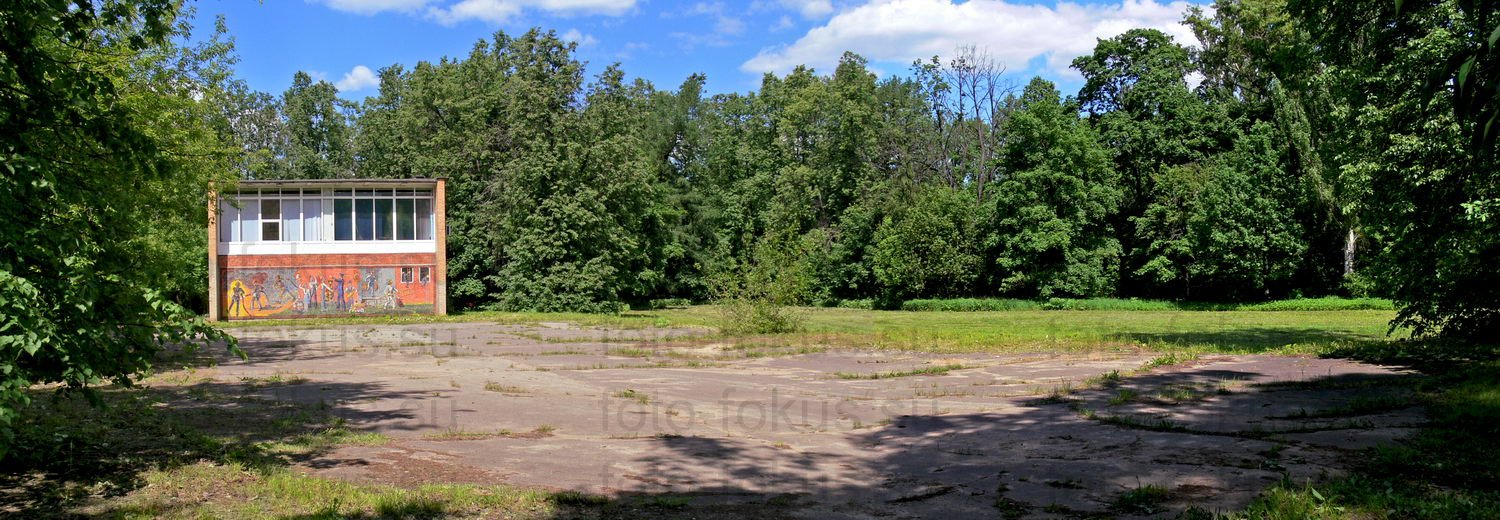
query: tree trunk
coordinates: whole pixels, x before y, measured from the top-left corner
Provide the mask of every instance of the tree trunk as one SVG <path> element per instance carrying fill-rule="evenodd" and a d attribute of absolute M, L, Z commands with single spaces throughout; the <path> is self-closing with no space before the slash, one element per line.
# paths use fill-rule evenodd
<path fill-rule="evenodd" d="M 1343 274 L 1346 279 L 1354 273 L 1354 262 L 1356 251 L 1358 234 L 1352 227 L 1348 232 L 1344 249 L 1344 257 Z"/>

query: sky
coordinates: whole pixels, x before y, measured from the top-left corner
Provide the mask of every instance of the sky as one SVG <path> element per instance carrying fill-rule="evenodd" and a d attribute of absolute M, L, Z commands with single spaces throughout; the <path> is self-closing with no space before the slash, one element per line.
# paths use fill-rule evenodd
<path fill-rule="evenodd" d="M 1076 92 L 1082 77 L 1067 67 L 1073 58 L 1091 51 L 1096 41 L 1139 26 L 1162 29 L 1182 43 L 1193 43 L 1191 33 L 1179 23 L 1191 2 L 1180 0 L 967 0 L 776 0 L 671 2 L 663 0 L 197 0 L 197 31 L 209 31 L 216 16 L 223 15 L 240 57 L 237 72 L 252 89 L 280 94 L 299 70 L 334 83 L 345 99 L 358 100 L 377 92 L 376 72 L 384 67 L 466 56 L 478 40 L 490 38 L 497 30 L 516 35 L 536 26 L 578 43 L 578 58 L 588 63 L 589 76 L 618 61 L 629 78 L 644 78 L 660 89 L 674 89 L 692 73 L 705 73 L 708 93 L 745 92 L 757 89 L 764 73 L 784 74 L 801 63 L 827 75 L 845 50 L 858 52 L 880 76 L 908 73 L 912 60 L 951 56 L 962 46 L 972 45 L 988 53 L 1006 69 L 1016 84 L 1038 75 L 1056 82 L 1064 93 Z"/>

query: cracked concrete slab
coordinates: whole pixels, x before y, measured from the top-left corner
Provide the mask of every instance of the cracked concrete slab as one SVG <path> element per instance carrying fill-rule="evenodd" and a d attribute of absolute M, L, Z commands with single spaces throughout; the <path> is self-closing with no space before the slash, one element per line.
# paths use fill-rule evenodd
<path fill-rule="evenodd" d="M 1089 353 L 935 354 L 783 344 L 763 337 L 749 347 L 703 337 L 694 329 L 613 330 L 556 323 L 533 325 L 453 323 L 415 326 L 352 326 L 317 328 L 248 328 L 237 331 L 250 360 L 226 359 L 207 375 L 221 381 L 277 381 L 252 390 L 268 398 L 326 404 L 354 428 L 385 433 L 395 440 L 383 446 L 347 446 L 303 465 L 307 472 L 350 480 L 409 485 L 436 482 L 496 483 L 610 495 L 686 494 L 715 503 L 752 503 L 773 498 L 808 518 L 995 516 L 999 511 L 1026 517 L 1130 516 L 1114 505 L 1124 491 L 1155 485 L 1168 491 L 1161 511 L 1237 509 L 1283 477 L 1302 480 L 1340 472 L 1352 450 L 1400 439 L 1424 420 L 1401 384 L 1413 374 L 1351 361 L 1267 356 L 1216 356 L 1136 374 L 1152 353 L 1124 348 Z M 945 373 L 904 375 L 928 367 L 951 367 Z M 1118 380 L 1097 377 L 1112 372 L 1126 375 Z"/>

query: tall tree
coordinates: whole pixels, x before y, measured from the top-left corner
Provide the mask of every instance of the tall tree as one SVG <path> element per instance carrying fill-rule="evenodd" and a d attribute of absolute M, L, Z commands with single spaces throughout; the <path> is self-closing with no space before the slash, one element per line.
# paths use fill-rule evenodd
<path fill-rule="evenodd" d="M 210 167 L 196 162 L 197 153 L 225 151 L 195 98 L 195 87 L 213 88 L 187 72 L 140 53 L 168 47 L 180 28 L 174 25 L 180 4 L 163 0 L 84 2 L 32 0 L 0 4 L 0 129 L 0 169 L 0 218 L 13 224 L 0 228 L 0 457 L 8 449 L 15 406 L 26 401 L 26 390 L 35 383 L 59 383 L 78 390 L 107 380 L 128 386 L 164 346 L 203 338 L 227 338 L 163 293 L 163 273 L 174 270 L 150 253 L 160 250 L 145 233 L 161 214 L 196 220 L 192 215 L 203 215 Z M 229 156 L 216 154 L 219 171 L 228 173 Z"/>
<path fill-rule="evenodd" d="M 348 116 L 349 104 L 337 97 L 337 88 L 325 80 L 314 82 L 307 73 L 299 71 L 294 75 L 292 84 L 282 96 L 281 105 L 284 115 L 288 143 L 285 155 L 287 173 L 291 178 L 314 179 L 349 177 L 353 175 L 352 133 Z"/>
<path fill-rule="evenodd" d="M 1054 85 L 1037 77 L 1030 82 L 1018 98 L 1012 98 L 1013 109 L 1003 128 L 1006 142 L 1001 159 L 1009 176 L 995 187 L 995 240 L 997 244 L 996 262 L 1002 291 L 1022 296 L 1098 296 L 1110 293 L 1116 281 L 1120 248 L 1107 219 L 1117 211 L 1122 197 L 1118 178 L 1107 152 L 1072 103 L 1064 103 Z"/>

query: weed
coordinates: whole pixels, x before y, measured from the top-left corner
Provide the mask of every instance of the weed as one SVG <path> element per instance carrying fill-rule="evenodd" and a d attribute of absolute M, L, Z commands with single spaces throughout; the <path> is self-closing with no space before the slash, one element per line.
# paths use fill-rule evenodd
<path fill-rule="evenodd" d="M 635 400 L 638 403 L 644 405 L 650 403 L 650 397 L 646 394 L 633 389 L 627 389 L 622 391 L 621 391 L 614 394 L 615 397 Z"/>
<path fill-rule="evenodd" d="M 1147 484 L 1126 491 L 1117 496 L 1111 505 L 1111 509 L 1120 513 L 1136 515 L 1148 515 L 1157 513 L 1163 510 L 1161 505 L 1170 498 L 1170 493 L 1166 488 L 1152 484 Z"/>
<path fill-rule="evenodd" d="M 487 381 L 484 386 L 484 389 L 488 391 L 506 394 L 526 394 L 530 392 L 525 388 L 513 385 L 507 385 L 492 381 Z"/>
<path fill-rule="evenodd" d="M 951 371 L 967 368 L 961 364 L 948 364 L 923 367 L 907 370 L 871 373 L 836 372 L 835 376 L 840 379 L 851 380 L 873 380 L 902 377 L 929 375 L 943 375 Z"/>

